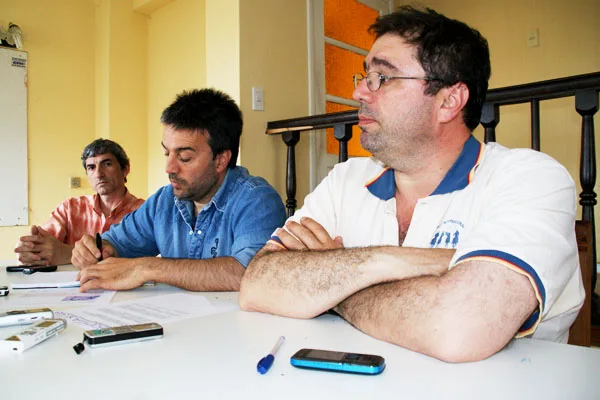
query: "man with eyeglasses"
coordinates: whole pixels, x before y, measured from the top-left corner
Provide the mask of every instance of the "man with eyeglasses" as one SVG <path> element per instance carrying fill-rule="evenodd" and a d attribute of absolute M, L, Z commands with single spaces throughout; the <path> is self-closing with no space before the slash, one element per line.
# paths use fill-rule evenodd
<path fill-rule="evenodd" d="M 402 7 L 395 13 L 379 18 L 371 28 L 377 38 L 364 62 L 365 74 L 355 74 L 354 98 L 360 102 L 359 119 L 362 146 L 373 154 L 373 158 L 352 159 L 337 166 L 304 201 L 304 206 L 278 230 L 250 264 L 243 279 L 239 299 L 242 309 L 308 319 L 332 309 L 359 329 L 372 336 L 445 361 L 461 362 L 485 359 L 500 350 L 514 337 L 527 337 L 565 342 L 584 299 L 574 228 L 576 201 L 575 185 L 565 168 L 546 155 L 527 149 L 509 150 L 495 143 L 482 144 L 472 134 L 479 121 L 491 71 L 487 41 L 475 29 L 430 10 Z"/>

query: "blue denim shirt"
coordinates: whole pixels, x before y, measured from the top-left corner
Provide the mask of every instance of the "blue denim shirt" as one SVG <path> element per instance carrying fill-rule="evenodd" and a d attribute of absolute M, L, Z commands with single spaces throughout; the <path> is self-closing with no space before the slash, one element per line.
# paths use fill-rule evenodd
<path fill-rule="evenodd" d="M 258 250 L 262 248 L 274 230 L 285 223 L 285 210 L 279 194 L 262 178 L 250 176 L 244 167 L 236 167 L 228 170 L 224 181 L 210 202 L 203 207 L 198 216 L 194 218 L 194 202 L 189 200 L 179 200 L 175 198 L 171 185 L 164 186 L 144 202 L 140 208 L 124 217 L 121 223 L 113 225 L 102 237 L 114 246 L 120 257 L 130 258 L 160 255 L 165 258 L 202 259 L 229 256 L 233 257 L 246 267 Z"/>

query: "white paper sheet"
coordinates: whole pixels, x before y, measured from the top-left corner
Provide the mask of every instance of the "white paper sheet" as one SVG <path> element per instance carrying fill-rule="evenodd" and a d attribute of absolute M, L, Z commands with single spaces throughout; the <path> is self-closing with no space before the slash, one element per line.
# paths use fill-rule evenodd
<path fill-rule="evenodd" d="M 26 289 L 12 290 L 7 298 L 0 303 L 0 308 L 5 310 L 22 308 L 32 306 L 42 306 L 49 307 L 58 305 L 66 307 L 88 305 L 97 305 L 108 304 L 116 293 L 115 291 L 94 290 L 84 293 L 80 293 L 77 288 L 64 288 L 60 289 Z"/>
<path fill-rule="evenodd" d="M 76 280 L 78 271 L 61 271 L 59 272 L 39 272 L 29 275 L 23 274 L 13 277 L 13 281 L 10 288 L 14 290 L 40 288 L 71 288 L 80 286 L 80 282 Z"/>
<path fill-rule="evenodd" d="M 67 319 L 69 323 L 73 323 L 87 330 L 104 328 L 116 326 L 137 324 L 149 322 L 155 322 L 163 325 L 180 320 L 204 316 L 236 309 L 236 304 L 225 304 L 213 305 L 206 297 L 182 293 L 176 293 L 162 296 L 152 297 L 123 302 L 101 307 L 89 307 L 66 310 L 54 313 L 56 317 Z"/>

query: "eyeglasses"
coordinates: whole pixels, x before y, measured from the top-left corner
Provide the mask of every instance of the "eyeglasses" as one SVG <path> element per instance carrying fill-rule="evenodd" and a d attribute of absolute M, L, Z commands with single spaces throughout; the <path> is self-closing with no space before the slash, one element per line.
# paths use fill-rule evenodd
<path fill-rule="evenodd" d="M 361 73 L 357 73 L 353 76 L 354 86 L 355 88 L 359 85 L 362 80 L 366 79 L 367 86 L 370 91 L 374 92 L 378 90 L 383 84 L 391 80 L 398 79 L 425 80 L 423 81 L 443 81 L 439 78 L 415 77 L 393 76 L 387 76 L 375 71 L 367 72 L 366 76 Z"/>

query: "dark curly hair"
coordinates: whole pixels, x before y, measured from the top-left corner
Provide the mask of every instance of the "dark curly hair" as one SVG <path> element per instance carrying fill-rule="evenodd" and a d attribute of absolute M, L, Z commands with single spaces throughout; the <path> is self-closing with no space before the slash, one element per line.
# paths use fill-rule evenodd
<path fill-rule="evenodd" d="M 172 126 L 176 129 L 185 129 L 195 131 L 207 131 L 209 135 L 208 142 L 214 157 L 226 150 L 231 150 L 231 158 L 228 164 L 228 168 L 235 168 L 239 149 L 239 144 L 243 126 L 243 119 L 242 112 L 231 97 L 220 91 L 213 89 L 196 89 L 183 92 L 177 96 L 175 101 L 163 111 L 161 118 L 163 124 Z"/>
<path fill-rule="evenodd" d="M 443 88 L 451 86 L 459 82 L 465 83 L 469 90 L 469 99 L 464 108 L 463 119 L 466 126 L 473 131 L 479 123 L 491 73 L 490 57 L 487 40 L 476 30 L 462 22 L 448 18 L 429 8 L 421 10 L 411 6 L 402 6 L 394 13 L 379 17 L 374 24 L 370 26 L 369 32 L 374 33 L 377 38 L 389 33 L 399 35 L 408 43 L 416 47 L 418 59 L 428 78 L 437 79 L 426 82 L 425 94 L 433 95 Z"/>

